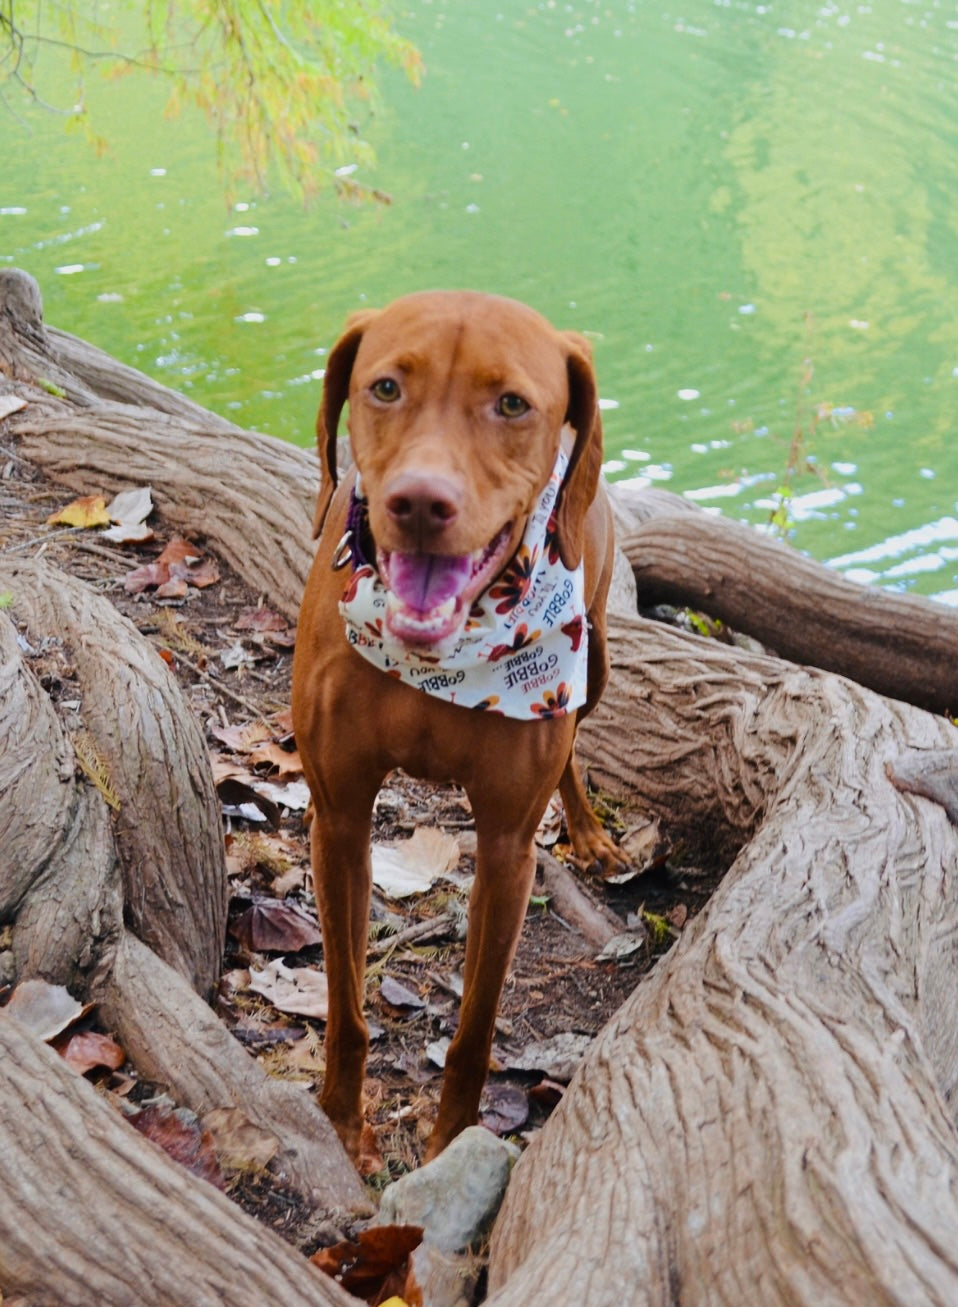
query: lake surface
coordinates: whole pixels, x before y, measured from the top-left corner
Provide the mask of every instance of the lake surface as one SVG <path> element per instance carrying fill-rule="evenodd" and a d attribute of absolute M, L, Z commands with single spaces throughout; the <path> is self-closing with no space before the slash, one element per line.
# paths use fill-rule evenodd
<path fill-rule="evenodd" d="M 593 340 L 603 399 L 609 476 L 663 485 L 736 519 L 767 524 L 798 432 L 802 450 L 789 511 L 794 544 L 853 577 L 958 601 L 958 6 L 897 0 L 852 5 L 689 0 L 680 9 L 640 2 L 420 0 L 400 21 L 425 58 L 426 78 L 417 91 L 393 71 L 383 76 L 384 107 L 367 132 L 380 161 L 363 179 L 393 195 L 388 208 L 320 202 L 308 210 L 279 194 L 227 206 L 217 177 L 212 134 L 197 116 L 163 119 L 163 88 L 134 78 L 91 86 L 91 98 L 113 151 L 100 159 L 59 120 L 24 105 L 29 130 L 1 115 L 5 165 L 0 180 L 0 262 L 28 268 L 42 284 L 48 321 L 76 333 L 242 424 L 302 443 L 311 442 L 324 356 L 350 310 L 428 286 L 468 286 L 516 296 Z"/>

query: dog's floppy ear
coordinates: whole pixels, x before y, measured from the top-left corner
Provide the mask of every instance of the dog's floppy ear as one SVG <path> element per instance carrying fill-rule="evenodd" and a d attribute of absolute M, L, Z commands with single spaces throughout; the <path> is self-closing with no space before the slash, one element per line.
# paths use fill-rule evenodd
<path fill-rule="evenodd" d="M 567 568 L 576 569 L 583 554 L 585 516 L 597 492 L 602 460 L 602 430 L 596 381 L 592 363 L 591 348 L 587 340 L 575 333 L 564 333 L 564 340 L 568 348 L 567 363 L 569 406 L 565 421 L 575 430 L 575 441 L 561 489 L 557 512 L 558 546 L 562 561 Z"/>
<path fill-rule="evenodd" d="M 339 418 L 348 398 L 352 369 L 364 332 L 376 314 L 376 309 L 351 315 L 347 322 L 345 330 L 329 354 L 324 377 L 322 398 L 317 419 L 318 448 L 321 468 L 321 479 L 313 526 L 314 538 L 319 536 L 338 480 L 337 465 L 337 445 Z"/>

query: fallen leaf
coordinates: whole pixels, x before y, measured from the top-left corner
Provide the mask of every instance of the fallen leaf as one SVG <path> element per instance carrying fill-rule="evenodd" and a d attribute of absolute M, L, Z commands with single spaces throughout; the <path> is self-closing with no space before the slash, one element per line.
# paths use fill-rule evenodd
<path fill-rule="evenodd" d="M 324 1021 L 328 1013 L 328 985 L 325 973 L 315 968 L 288 968 L 282 959 L 276 959 L 261 970 L 250 967 L 250 989 L 266 998 L 277 1009 L 287 1013 L 311 1016 Z"/>
<path fill-rule="evenodd" d="M 651 820 L 641 822 L 629 830 L 622 838 L 619 846 L 623 862 L 627 864 L 625 870 L 602 878 L 605 883 L 618 885 L 627 883 L 651 869 L 662 864 L 667 858 L 670 851 L 668 843 L 663 836 L 658 821 Z"/>
<path fill-rule="evenodd" d="M 141 565 L 128 573 L 123 578 L 124 589 L 128 593 L 134 595 L 141 593 L 149 588 L 158 586 L 165 583 L 169 580 L 169 571 L 165 565 L 154 562 Z"/>
<path fill-rule="evenodd" d="M 487 1087 L 480 1106 L 480 1124 L 500 1136 L 515 1133 L 527 1122 L 529 1114 L 529 1105 L 527 1093 L 517 1086 L 500 1084 Z"/>
<path fill-rule="evenodd" d="M 454 837 L 435 827 L 419 827 L 409 839 L 387 844 L 372 844 L 372 876 L 374 884 L 391 898 L 400 898 L 429 890 L 435 881 L 455 869 L 459 860 L 459 844 Z"/>
<path fill-rule="evenodd" d="M 665 914 L 667 920 L 671 926 L 677 930 L 681 930 L 687 922 L 689 913 L 687 905 L 683 903 L 678 903 Z"/>
<path fill-rule="evenodd" d="M 435 1065 L 441 1069 L 444 1069 L 446 1057 L 451 1041 L 450 1036 L 442 1036 L 438 1039 L 431 1042 L 427 1045 L 425 1050 L 427 1058 Z"/>
<path fill-rule="evenodd" d="M 5 394 L 0 397 L 0 420 L 22 410 L 27 407 L 27 401 L 14 394 Z"/>
<path fill-rule="evenodd" d="M 286 708 L 276 713 L 273 719 L 276 723 L 280 731 L 285 735 L 292 736 L 293 729 L 292 724 L 292 713 L 290 708 Z"/>
<path fill-rule="evenodd" d="M 597 961 L 627 962 L 648 946 L 649 939 L 647 930 L 643 929 L 624 932 L 613 936 L 596 956 Z"/>
<path fill-rule="evenodd" d="M 188 592 L 188 583 L 183 577 L 173 577 L 157 586 L 156 597 L 160 599 L 180 599 L 185 598 Z"/>
<path fill-rule="evenodd" d="M 202 552 L 196 545 L 175 534 L 161 552 L 156 561 L 169 566 L 177 564 L 184 564 L 191 565 L 199 562 L 202 557 Z"/>
<path fill-rule="evenodd" d="M 563 1032 L 548 1039 L 531 1044 L 516 1054 L 509 1054 L 507 1064 L 510 1069 L 538 1072 L 555 1081 L 567 1083 L 592 1042 L 592 1036 L 571 1032 Z"/>
<path fill-rule="evenodd" d="M 303 764 L 297 751 L 291 752 L 283 748 L 277 743 L 271 741 L 251 751 L 249 755 L 250 764 L 254 766 L 265 764 L 273 768 L 280 778 L 292 775 L 301 775 L 303 771 Z"/>
<path fill-rule="evenodd" d="M 129 1120 L 136 1130 L 161 1148 L 170 1157 L 195 1175 L 199 1176 L 220 1189 L 224 1188 L 224 1180 L 216 1158 L 211 1132 L 203 1129 L 192 1114 L 174 1110 L 170 1105 L 164 1103 L 147 1106 Z"/>
<path fill-rule="evenodd" d="M 310 801 L 310 793 L 306 781 L 291 781 L 280 783 L 258 778 L 253 780 L 253 787 L 257 795 L 272 802 L 279 807 L 295 811 L 305 811 Z"/>
<path fill-rule="evenodd" d="M 215 787 L 222 803 L 229 809 L 240 809 L 239 815 L 249 820 L 268 820 L 273 827 L 278 827 L 280 820 L 280 810 L 275 800 L 264 792 L 268 783 L 260 780 L 230 759 L 213 755 L 210 759 Z M 245 809 L 255 806 L 259 817 Z"/>
<path fill-rule="evenodd" d="M 275 1135 L 251 1121 L 239 1107 L 225 1107 L 211 1110 L 202 1117 L 202 1126 L 210 1132 L 219 1162 L 227 1169 L 233 1171 L 263 1171 L 279 1150 L 281 1142 Z"/>
<path fill-rule="evenodd" d="M 260 720 L 239 725 L 227 726 L 210 725 L 210 734 L 234 752 L 247 753 L 264 742 L 272 739 L 272 732 L 265 722 Z"/>
<path fill-rule="evenodd" d="M 221 651 L 218 656 L 223 668 L 227 670 L 237 670 L 241 668 L 254 665 L 264 657 L 262 653 L 251 650 L 239 639 L 229 648 Z"/>
<path fill-rule="evenodd" d="M 240 613 L 235 623 L 236 629 L 262 632 L 283 631 L 289 626 L 288 620 L 281 615 L 265 607 L 247 609 Z"/>
<path fill-rule="evenodd" d="M 370 1227 L 360 1232 L 355 1241 L 345 1241 L 319 1251 L 310 1258 L 314 1265 L 336 1280 L 349 1292 L 370 1302 L 381 1302 L 385 1294 L 393 1295 L 393 1289 L 403 1289 L 406 1281 L 409 1254 L 422 1242 L 423 1227 L 409 1225 L 384 1225 Z"/>
<path fill-rule="evenodd" d="M 151 487 L 140 487 L 135 489 L 119 492 L 110 503 L 106 510 L 113 525 L 109 527 L 101 533 L 103 538 L 115 543 L 142 543 L 154 539 L 154 531 L 146 523 L 146 519 L 153 510 Z"/>
<path fill-rule="evenodd" d="M 170 570 L 172 576 L 185 580 L 191 585 L 197 588 L 206 588 L 217 583 L 221 579 L 218 567 L 212 559 L 206 557 L 194 564 L 170 564 Z"/>
<path fill-rule="evenodd" d="M 113 543 L 128 544 L 139 544 L 148 542 L 155 538 L 155 531 L 145 523 L 138 523 L 132 524 L 120 523 L 109 527 L 102 532 L 100 537 Z"/>
<path fill-rule="evenodd" d="M 110 519 L 106 509 L 104 497 L 97 495 L 89 495 L 77 498 L 47 519 L 47 523 L 52 525 L 57 524 L 81 528 L 109 525 Z"/>
<path fill-rule="evenodd" d="M 201 589 L 218 582 L 220 577 L 216 564 L 210 558 L 205 558 L 197 546 L 179 536 L 174 536 L 167 544 L 155 561 L 134 569 L 124 577 L 124 588 L 131 594 L 138 594 L 149 588 L 155 587 L 159 598 L 184 598 L 189 584 Z"/>
<path fill-rule="evenodd" d="M 89 1010 L 72 996 L 65 987 L 51 984 L 41 979 L 29 979 L 18 983 L 3 1011 L 15 1017 L 45 1043 L 60 1034 Z"/>
<path fill-rule="evenodd" d="M 107 508 L 108 515 L 113 523 L 131 526 L 142 524 L 153 510 L 151 487 L 140 487 L 135 489 L 119 492 L 113 499 Z"/>
<path fill-rule="evenodd" d="M 426 1007 L 425 1002 L 420 996 L 392 977 L 384 976 L 380 986 L 380 994 L 385 1001 L 395 1007 L 411 1007 L 419 1009 Z"/>
<path fill-rule="evenodd" d="M 553 1109 L 563 1097 L 565 1090 L 565 1086 L 555 1081 L 545 1078 L 535 1085 L 530 1087 L 528 1091 L 529 1098 L 540 1104 L 549 1110 Z"/>
<path fill-rule="evenodd" d="M 292 953 L 322 942 L 321 932 L 315 919 L 293 903 L 284 900 L 256 899 L 248 909 L 241 914 L 231 926 L 229 933 L 248 949 L 258 952 L 275 952 Z"/>
<path fill-rule="evenodd" d="M 107 1035 L 94 1031 L 80 1031 L 56 1041 L 55 1047 L 67 1063 L 81 1075 L 100 1067 L 105 1067 L 111 1070 L 118 1070 L 126 1060 L 125 1051 L 117 1042 Z"/>
<path fill-rule="evenodd" d="M 539 846 L 545 848 L 551 848 L 558 842 L 564 818 L 562 803 L 556 796 L 552 796 L 535 834 L 535 843 Z"/>

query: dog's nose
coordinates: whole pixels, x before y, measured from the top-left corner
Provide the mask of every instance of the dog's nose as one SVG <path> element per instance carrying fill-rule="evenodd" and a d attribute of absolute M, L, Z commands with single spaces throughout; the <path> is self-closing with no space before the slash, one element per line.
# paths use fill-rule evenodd
<path fill-rule="evenodd" d="M 462 490 L 451 480 L 441 476 L 412 473 L 401 473 L 386 486 L 385 507 L 392 521 L 406 533 L 421 540 L 439 535 L 453 524 L 458 516 L 463 500 Z"/>

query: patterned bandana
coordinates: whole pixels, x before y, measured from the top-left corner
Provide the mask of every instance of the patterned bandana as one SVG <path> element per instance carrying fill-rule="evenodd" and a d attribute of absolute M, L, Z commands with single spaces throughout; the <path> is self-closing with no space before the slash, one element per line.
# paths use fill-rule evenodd
<path fill-rule="evenodd" d="M 554 510 L 568 459 L 561 449 L 552 475 L 535 506 L 515 555 L 491 585 L 474 600 L 464 628 L 450 649 L 431 652 L 412 650 L 391 636 L 385 625 L 386 592 L 377 570 L 353 550 L 353 569 L 339 606 L 346 625 L 347 640 L 369 662 L 417 689 L 461 706 L 495 712 L 518 720 L 538 720 L 560 716 L 579 708 L 586 700 L 588 637 L 582 564 L 571 572 L 559 558 Z M 357 516 L 351 507 L 350 521 Z"/>

